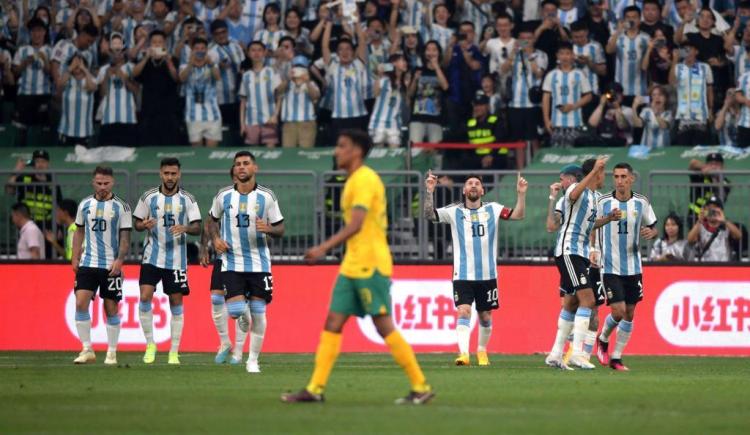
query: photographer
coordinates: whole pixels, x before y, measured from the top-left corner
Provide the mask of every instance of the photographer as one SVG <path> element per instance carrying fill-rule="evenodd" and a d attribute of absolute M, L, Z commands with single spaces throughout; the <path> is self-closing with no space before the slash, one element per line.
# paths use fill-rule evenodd
<path fill-rule="evenodd" d="M 641 68 L 647 75 L 651 84 L 666 85 L 669 83 L 669 73 L 672 63 L 671 46 L 671 41 L 661 29 L 655 29 L 653 38 L 649 41 L 646 53 L 642 59 Z"/>
<path fill-rule="evenodd" d="M 589 125 L 595 131 L 597 145 L 601 146 L 616 147 L 623 147 L 632 143 L 632 126 L 630 123 L 633 117 L 633 112 L 631 108 L 623 105 L 623 90 L 619 83 L 613 83 L 608 86 L 606 91 L 600 98 L 599 104 L 591 115 L 588 121 Z M 591 137 L 584 140 L 580 140 L 576 142 L 576 146 L 591 146 Z"/>
<path fill-rule="evenodd" d="M 670 135 L 671 127 L 673 120 L 673 116 L 671 112 L 668 108 L 668 94 L 664 87 L 655 84 L 652 88 L 649 94 L 650 98 L 650 104 L 638 112 L 638 108 L 642 103 L 641 97 L 636 97 L 634 100 L 631 113 L 633 126 L 637 128 L 643 128 L 640 144 L 652 148 L 661 148 L 671 145 Z"/>
<path fill-rule="evenodd" d="M 101 68 L 96 81 L 100 87 L 101 104 L 103 108 L 102 126 L 100 132 L 99 145 L 132 146 L 136 144 L 135 135 L 136 113 L 135 95 L 138 90 L 138 84 L 132 80 L 133 65 L 126 61 L 123 36 L 114 32 L 110 38 L 110 63 Z"/>
<path fill-rule="evenodd" d="M 295 147 L 310 148 L 314 147 L 317 130 L 315 106 L 321 95 L 319 88 L 311 78 L 308 69 L 309 61 L 306 57 L 299 55 L 294 57 L 289 77 L 283 81 L 279 89 L 281 96 L 282 146 L 286 147 Z"/>
<path fill-rule="evenodd" d="M 480 88 L 483 65 L 483 57 L 478 47 L 473 42 L 475 33 L 473 23 L 464 21 L 459 27 L 456 42 L 452 47 L 452 51 L 449 55 L 449 63 L 447 77 L 449 81 L 447 104 L 447 111 L 450 131 L 455 132 L 460 131 L 471 113 L 471 100 Z M 452 139 L 458 139 L 455 135 Z"/>
<path fill-rule="evenodd" d="M 711 132 L 709 127 L 713 117 L 713 107 L 714 99 L 713 86 L 714 80 L 710 65 L 697 61 L 698 50 L 693 42 L 687 39 L 680 50 L 673 50 L 673 62 L 670 71 L 670 84 L 676 87 L 677 97 L 676 119 L 678 123 L 677 133 L 674 143 L 680 145 L 703 145 L 711 143 Z"/>
<path fill-rule="evenodd" d="M 607 54 L 616 54 L 616 68 L 614 81 L 623 85 L 623 93 L 626 97 L 625 104 L 630 105 L 635 95 L 645 96 L 647 89 L 647 78 L 642 66 L 643 59 L 646 55 L 650 38 L 646 33 L 640 31 L 640 20 L 641 10 L 636 6 L 630 6 L 624 9 L 624 19 L 618 23 L 617 30 L 609 39 L 606 48 Z"/>
<path fill-rule="evenodd" d="M 57 83 L 58 94 L 62 96 L 62 111 L 58 129 L 61 145 L 66 146 L 82 145 L 87 146 L 89 138 L 93 135 L 93 110 L 96 87 L 96 80 L 89 70 L 87 61 L 81 54 L 75 54 L 69 61 L 65 70 Z"/>
<path fill-rule="evenodd" d="M 726 219 L 723 208 L 723 203 L 718 197 L 711 197 L 702 208 L 699 219 L 693 226 L 688 234 L 688 242 L 693 246 L 695 253 L 695 260 L 699 262 L 724 262 L 732 260 L 732 254 L 731 241 L 741 241 L 742 233 L 738 226 Z"/>
<path fill-rule="evenodd" d="M 222 138 L 222 120 L 217 98 L 216 85 L 221 79 L 219 70 L 208 54 L 207 40 L 197 37 L 192 40 L 190 57 L 188 62 L 180 67 L 179 78 L 184 85 L 185 99 L 185 118 L 190 144 L 196 146 L 216 147 Z"/>
<path fill-rule="evenodd" d="M 547 59 L 555 59 L 559 45 L 563 42 L 569 41 L 569 36 L 566 30 L 558 17 L 558 9 L 557 2 L 553 0 L 543 0 L 541 8 L 541 16 L 542 20 L 534 23 L 536 30 L 534 34 L 534 38 L 536 47 L 547 55 Z M 552 62 L 550 68 L 555 64 Z"/>

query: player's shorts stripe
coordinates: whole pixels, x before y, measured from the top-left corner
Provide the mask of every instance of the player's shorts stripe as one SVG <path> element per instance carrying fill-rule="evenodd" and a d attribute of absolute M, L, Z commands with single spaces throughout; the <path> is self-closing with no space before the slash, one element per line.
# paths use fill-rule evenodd
<path fill-rule="evenodd" d="M 569 255 L 563 255 L 564 264 L 565 264 L 567 270 L 570 277 L 570 280 L 573 286 L 576 287 L 580 285 L 578 279 L 576 272 Z"/>

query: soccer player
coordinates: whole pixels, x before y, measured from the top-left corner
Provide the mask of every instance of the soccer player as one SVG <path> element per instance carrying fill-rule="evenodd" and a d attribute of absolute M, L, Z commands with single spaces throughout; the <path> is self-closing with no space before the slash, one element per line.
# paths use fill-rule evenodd
<path fill-rule="evenodd" d="M 411 347 L 395 328 L 391 315 L 390 278 L 392 271 L 392 260 L 386 237 L 387 225 L 387 206 L 384 185 L 376 172 L 364 164 L 364 160 L 372 144 L 370 137 L 361 130 L 343 130 L 339 135 L 334 153 L 337 166 L 348 174 L 341 197 L 341 205 L 345 226 L 323 243 L 308 250 L 305 255 L 306 261 L 313 263 L 331 249 L 346 242 L 346 251 L 334 289 L 328 314 L 315 357 L 315 368 L 308 386 L 297 393 L 286 393 L 281 396 L 281 400 L 287 403 L 324 401 L 323 393 L 334 364 L 340 351 L 343 327 L 351 315 L 362 317 L 369 314 L 378 332 L 384 339 L 397 363 L 405 370 L 411 385 L 411 391 L 405 398 L 397 400 L 396 404 L 423 404 L 435 397 L 422 372 Z"/>
<path fill-rule="evenodd" d="M 226 291 L 227 311 L 232 318 L 242 320 L 237 324 L 246 332 L 252 320 L 250 350 L 246 366 L 248 373 L 260 373 L 258 360 L 266 329 L 266 306 L 272 301 L 273 282 L 267 236 L 278 238 L 284 234 L 283 217 L 273 191 L 256 183 L 257 166 L 253 154 L 248 151 L 238 151 L 234 158 L 234 173 L 238 183 L 221 189 L 214 199 L 212 207 L 209 213 L 212 219 L 209 223 L 209 237 L 216 251 L 221 254 L 222 266 L 222 285 Z M 219 221 L 221 221 L 221 232 L 219 232 Z"/>
<path fill-rule="evenodd" d="M 601 225 L 602 239 L 603 282 L 611 312 L 607 317 L 598 340 L 597 357 L 602 365 L 609 365 L 613 370 L 626 371 L 629 369 L 622 363 L 622 353 L 628 342 L 632 333 L 634 312 L 637 304 L 643 298 L 642 271 L 640 249 L 640 236 L 650 240 L 659 235 L 656 227 L 657 219 L 648 199 L 644 196 L 632 191 L 632 185 L 635 179 L 632 167 L 627 163 L 619 163 L 614 166 L 613 177 L 616 191 L 600 197 L 597 206 L 597 212 L 602 218 L 597 219 L 596 225 Z M 608 348 L 610 335 L 617 327 L 617 337 L 615 347 L 610 359 Z"/>
<path fill-rule="evenodd" d="M 139 281 L 140 291 L 139 318 L 147 344 L 143 360 L 147 365 L 154 362 L 157 349 L 153 336 L 153 322 L 152 301 L 156 285 L 161 281 L 164 293 L 168 295 L 172 317 L 171 322 L 171 346 L 168 358 L 168 364 L 179 364 L 179 346 L 184 322 L 183 309 L 183 296 L 190 294 L 187 278 L 187 235 L 199 235 L 201 231 L 201 217 L 198 205 L 194 197 L 180 187 L 181 167 L 179 160 L 175 158 L 164 158 L 160 164 L 160 172 L 161 186 L 145 192 L 139 200 L 133 213 L 135 230 L 140 231 L 148 231 L 144 249 Z"/>
<path fill-rule="evenodd" d="M 583 344 L 590 322 L 591 313 L 596 304 L 596 299 L 589 281 L 589 238 L 596 219 L 596 208 L 594 190 L 603 184 L 606 158 L 601 158 L 596 160 L 590 159 L 583 163 L 583 171 L 584 177 L 581 182 L 572 184 L 566 189 L 563 199 L 564 221 L 558 234 L 554 255 L 561 277 L 561 288 L 565 293 L 563 305 L 558 322 L 558 329 L 554 345 L 545 362 L 549 366 L 562 369 L 570 369 L 562 360 L 562 352 L 567 337 L 573 330 L 573 355 L 570 360 L 572 365 L 584 369 L 594 369 L 594 365 L 586 361 L 583 351 Z"/>
<path fill-rule="evenodd" d="M 88 306 L 98 290 L 103 301 L 107 320 L 106 330 L 108 342 L 108 349 L 104 363 L 108 365 L 117 365 L 116 352 L 120 329 L 120 319 L 118 313 L 118 304 L 122 297 L 122 278 L 121 269 L 130 245 L 130 231 L 132 227 L 132 218 L 130 206 L 112 193 L 115 181 L 112 168 L 97 166 L 94 171 L 92 183 L 95 193 L 86 198 L 79 204 L 75 222 L 77 227 L 73 241 L 73 253 L 71 263 L 76 276 L 74 287 L 76 301 L 75 324 L 83 349 L 73 363 L 80 364 L 93 362 L 97 359 L 91 345 L 91 319 Z"/>
<path fill-rule="evenodd" d="M 496 251 L 499 220 L 523 220 L 525 212 L 525 200 L 528 183 L 518 172 L 517 185 L 517 201 L 515 207 L 511 209 L 495 202 L 483 203 L 482 198 L 485 192 L 480 176 L 470 175 L 464 183 L 463 192 L 464 198 L 462 202 L 435 209 L 433 202 L 433 195 L 438 178 L 429 171 L 425 182 L 427 194 L 424 199 L 424 217 L 433 222 L 447 223 L 451 228 L 454 251 L 453 284 L 454 301 L 457 309 L 456 331 L 458 339 L 459 354 L 454 363 L 459 366 L 470 366 L 469 350 L 471 307 L 475 302 L 480 325 L 478 333 L 477 359 L 480 366 L 490 365 L 486 349 L 492 330 L 492 311 L 499 308 L 497 276 L 497 264 Z"/>

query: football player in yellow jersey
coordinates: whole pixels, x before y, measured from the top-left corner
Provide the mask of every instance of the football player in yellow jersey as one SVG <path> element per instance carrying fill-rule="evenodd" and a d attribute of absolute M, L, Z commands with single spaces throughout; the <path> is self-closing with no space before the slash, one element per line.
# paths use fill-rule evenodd
<path fill-rule="evenodd" d="M 341 205 L 345 226 L 323 243 L 308 250 L 304 257 L 311 265 L 328 251 L 345 242 L 346 251 L 334 289 L 330 307 L 316 354 L 314 371 L 307 387 L 299 392 L 283 394 L 280 399 L 286 403 L 309 402 L 322 402 L 325 387 L 340 350 L 343 327 L 351 315 L 362 317 L 370 315 L 378 332 L 384 339 L 397 363 L 404 369 L 411 385 L 411 390 L 407 396 L 397 400 L 396 404 L 424 404 L 435 396 L 423 374 L 411 347 L 395 328 L 391 315 L 390 278 L 392 271 L 392 260 L 386 237 L 388 222 L 387 218 L 385 188 L 380 178 L 375 171 L 364 165 L 364 160 L 372 144 L 370 137 L 364 131 L 354 130 L 340 131 L 334 154 L 338 168 L 348 173 L 341 198 Z"/>

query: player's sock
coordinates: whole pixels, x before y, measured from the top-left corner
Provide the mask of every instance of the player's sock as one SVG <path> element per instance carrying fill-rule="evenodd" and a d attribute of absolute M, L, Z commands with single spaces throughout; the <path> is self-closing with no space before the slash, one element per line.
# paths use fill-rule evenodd
<path fill-rule="evenodd" d="M 326 331 L 322 331 L 315 358 L 315 367 L 310 381 L 307 387 L 308 391 L 314 394 L 322 394 L 324 390 L 333 367 L 340 351 L 342 338 L 342 334 Z"/>
<path fill-rule="evenodd" d="M 235 325 L 235 343 L 233 351 L 233 356 L 237 359 L 241 359 L 244 350 L 244 346 L 249 332 L 244 332 L 240 329 L 239 324 L 240 320 L 237 318 Z"/>
<path fill-rule="evenodd" d="M 91 350 L 91 319 L 90 315 L 88 311 L 75 311 L 75 323 L 79 338 L 82 344 L 83 349 Z"/>
<path fill-rule="evenodd" d="M 211 294 L 212 311 L 212 315 L 214 323 L 222 345 L 230 343 L 228 332 L 228 323 L 227 318 L 228 316 L 224 296 L 215 294 Z"/>
<path fill-rule="evenodd" d="M 139 318 L 140 322 L 147 344 L 151 344 L 154 343 L 153 334 L 153 316 L 152 305 L 151 301 L 141 301 L 139 304 Z"/>
<path fill-rule="evenodd" d="M 579 306 L 575 316 L 573 332 L 574 335 L 573 346 L 574 355 L 580 355 L 583 351 L 583 343 L 589 328 L 591 309 L 589 308 Z"/>
<path fill-rule="evenodd" d="M 183 304 L 170 306 L 170 309 L 172 316 L 170 327 L 171 331 L 171 345 L 170 352 L 178 352 L 183 329 L 184 321 L 184 316 L 183 305 Z"/>
<path fill-rule="evenodd" d="M 611 359 L 621 359 L 623 351 L 629 341 L 632 333 L 633 323 L 630 321 L 622 320 L 619 324 L 617 333 L 616 337 L 616 341 L 614 350 L 611 356 Z"/>
<path fill-rule="evenodd" d="M 385 342 L 388 346 L 395 360 L 404 370 L 410 382 L 412 391 L 422 393 L 430 390 L 430 388 L 426 383 L 426 379 L 418 363 L 412 348 L 404 339 L 398 331 L 394 330 L 393 332 L 384 338 Z M 468 351 L 468 343 L 467 345 L 467 353 Z"/>
<path fill-rule="evenodd" d="M 486 352 L 487 346 L 491 336 L 492 330 L 492 321 L 490 320 L 485 322 L 480 320 L 479 322 L 480 324 L 478 332 L 478 341 L 477 352 Z"/>
<path fill-rule="evenodd" d="M 554 344 L 550 354 L 554 358 L 559 359 L 562 355 L 567 338 L 573 329 L 574 325 L 574 313 L 566 310 L 562 308 L 558 320 L 558 328 Z"/>
<path fill-rule="evenodd" d="M 458 318 L 456 325 L 456 331 L 459 350 L 461 355 L 465 355 L 469 353 L 470 333 L 470 319 L 466 318 Z"/>
<path fill-rule="evenodd" d="M 267 325 L 266 316 L 266 303 L 262 300 L 250 300 L 250 310 L 252 322 L 250 333 L 251 338 L 250 343 L 249 360 L 257 362 L 262 348 L 265 333 Z"/>
<path fill-rule="evenodd" d="M 107 315 L 107 325 L 106 330 L 108 342 L 108 352 L 115 352 L 118 344 L 120 331 L 120 319 L 119 315 L 115 315 L 111 317 Z"/>
<path fill-rule="evenodd" d="M 610 313 L 606 319 L 603 327 L 599 337 L 604 343 L 608 342 L 611 334 L 620 322 L 614 319 Z"/>
<path fill-rule="evenodd" d="M 596 331 L 592 331 L 588 330 L 586 334 L 584 339 L 583 346 L 583 350 L 587 357 L 590 357 L 595 343 L 597 334 Z"/>

